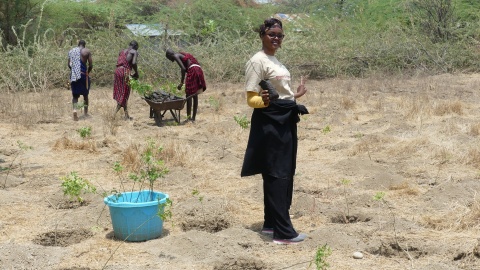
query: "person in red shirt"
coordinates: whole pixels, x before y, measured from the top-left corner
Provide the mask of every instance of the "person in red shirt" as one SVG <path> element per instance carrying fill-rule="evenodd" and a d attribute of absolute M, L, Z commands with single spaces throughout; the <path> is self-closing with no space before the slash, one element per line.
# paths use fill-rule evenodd
<path fill-rule="evenodd" d="M 187 121 L 195 122 L 198 108 L 198 94 L 204 92 L 207 88 L 205 81 L 204 74 L 202 68 L 199 63 L 194 56 L 190 54 L 185 52 L 181 52 L 177 53 L 170 49 L 166 49 L 166 58 L 173 62 L 174 61 L 177 63 L 181 70 L 181 79 L 180 83 L 177 87 L 178 90 L 181 90 L 185 81 L 185 89 L 187 101 Z M 193 113 L 192 110 L 192 104 L 193 106 Z"/>
<path fill-rule="evenodd" d="M 114 78 L 114 86 L 113 97 L 117 103 L 115 114 L 123 107 L 125 115 L 125 120 L 133 120 L 129 115 L 127 105 L 131 89 L 129 83 L 130 75 L 134 80 L 139 78 L 137 67 L 138 47 L 138 43 L 135 41 L 131 41 L 128 48 L 120 51 L 118 56 Z"/>

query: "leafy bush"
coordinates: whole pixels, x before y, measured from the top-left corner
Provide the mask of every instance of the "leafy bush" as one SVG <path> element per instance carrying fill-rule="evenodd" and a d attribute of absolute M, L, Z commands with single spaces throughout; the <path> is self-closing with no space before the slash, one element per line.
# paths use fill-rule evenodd
<path fill-rule="evenodd" d="M 139 95 L 144 96 L 150 96 L 153 91 L 153 87 L 152 85 L 147 83 L 143 83 L 138 80 L 131 77 L 129 80 L 129 84 L 131 88 L 131 90 L 137 92 Z"/>
<path fill-rule="evenodd" d="M 250 122 L 247 118 L 246 115 L 241 115 L 243 116 L 234 116 L 234 119 L 237 124 L 243 129 L 247 129 L 249 126 Z"/>
<path fill-rule="evenodd" d="M 70 200 L 75 200 L 80 203 L 84 203 L 84 199 L 80 196 L 83 194 L 90 193 L 96 193 L 96 188 L 89 181 L 82 178 L 78 176 L 77 172 L 72 172 L 66 176 L 61 178 L 62 182 L 61 186 L 62 186 L 65 196 L 69 196 Z"/>
<path fill-rule="evenodd" d="M 77 130 L 78 133 L 80 134 L 81 138 L 86 138 L 91 136 L 91 127 L 89 126 L 85 127 L 83 127 Z"/>
<path fill-rule="evenodd" d="M 317 247 L 317 249 L 315 255 L 314 261 L 313 261 L 315 265 L 317 270 L 327 270 L 330 266 L 331 265 L 327 262 L 327 258 L 332 254 L 332 251 L 330 247 L 326 244 L 325 245 Z"/>

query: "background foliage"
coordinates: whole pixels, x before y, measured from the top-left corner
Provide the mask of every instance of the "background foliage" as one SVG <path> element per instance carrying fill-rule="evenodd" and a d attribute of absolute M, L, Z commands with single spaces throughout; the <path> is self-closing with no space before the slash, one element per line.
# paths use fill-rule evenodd
<path fill-rule="evenodd" d="M 373 74 L 433 74 L 449 72 L 479 72 L 480 2 L 471 0 L 285 0 L 272 4 L 260 5 L 251 0 L 184 0 L 180 1 L 162 0 L 13 0 L 0 2 L 1 56 L 5 63 L 0 68 L 0 84 L 2 91 L 42 91 L 55 87 L 65 86 L 68 79 L 67 51 L 76 45 L 78 39 L 85 39 L 93 54 L 94 66 L 92 81 L 94 85 L 111 86 L 118 52 L 134 39 L 140 43 L 140 58 L 141 80 L 157 86 L 169 80 L 178 81 L 180 73 L 176 65 L 165 59 L 163 50 L 168 47 L 194 54 L 204 68 L 208 81 L 242 81 L 245 61 L 262 46 L 254 30 L 264 19 L 279 13 L 300 15 L 296 20 L 284 20 L 286 35 L 283 45 L 277 56 L 290 69 L 294 76 L 307 75 L 317 79 L 340 76 L 369 76 Z M 160 24 L 169 29 L 184 31 L 181 41 L 177 38 L 135 36 L 124 26 L 130 23 Z"/>

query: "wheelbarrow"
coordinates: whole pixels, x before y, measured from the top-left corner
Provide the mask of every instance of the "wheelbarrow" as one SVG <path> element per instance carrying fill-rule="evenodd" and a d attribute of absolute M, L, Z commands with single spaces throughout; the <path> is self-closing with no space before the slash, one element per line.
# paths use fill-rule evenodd
<path fill-rule="evenodd" d="M 168 100 L 161 102 L 156 102 L 147 98 L 142 98 L 150 105 L 150 113 L 149 117 L 154 118 L 156 126 L 161 126 L 162 119 L 169 110 L 175 121 L 179 124 L 180 122 L 181 111 L 184 107 L 187 100 L 194 96 L 192 95 L 186 98 L 174 96 Z"/>

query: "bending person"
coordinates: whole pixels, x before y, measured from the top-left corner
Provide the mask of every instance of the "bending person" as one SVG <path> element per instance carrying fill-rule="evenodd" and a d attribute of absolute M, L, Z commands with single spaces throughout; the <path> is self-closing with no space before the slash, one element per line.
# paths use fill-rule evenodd
<path fill-rule="evenodd" d="M 194 56 L 188 53 L 184 52 L 176 53 L 170 49 L 166 49 L 166 58 L 177 63 L 181 70 L 181 79 L 180 83 L 177 87 L 178 90 L 181 90 L 185 81 L 185 89 L 187 101 L 187 121 L 195 122 L 198 108 L 198 95 L 207 89 L 206 85 L 203 71 L 199 63 Z M 192 110 L 192 104 L 193 106 L 193 113 Z"/>

